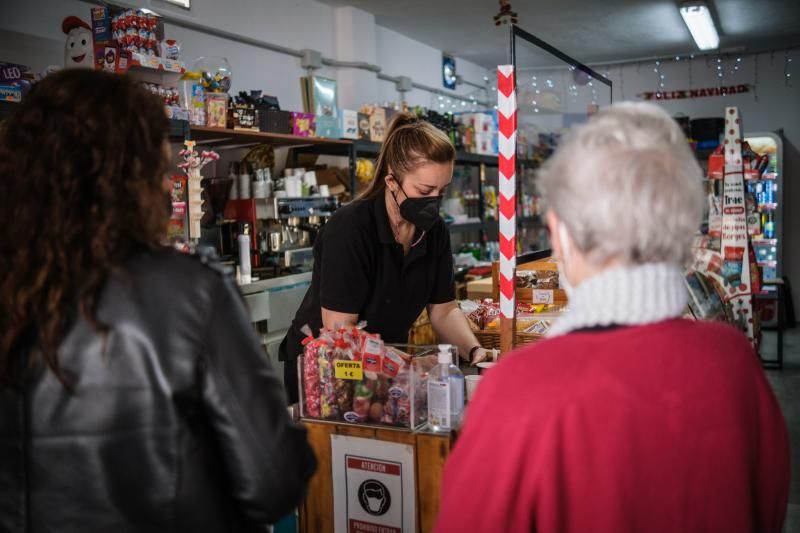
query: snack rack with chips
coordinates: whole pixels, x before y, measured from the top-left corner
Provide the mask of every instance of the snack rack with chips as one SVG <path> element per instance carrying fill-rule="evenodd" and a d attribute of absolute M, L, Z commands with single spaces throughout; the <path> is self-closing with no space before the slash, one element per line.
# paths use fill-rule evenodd
<path fill-rule="evenodd" d="M 522 263 L 517 268 L 515 277 L 516 291 L 516 302 L 513 346 L 517 347 L 536 342 L 544 338 L 552 323 L 559 318 L 567 303 L 566 292 L 561 288 L 556 261 L 549 257 Z M 495 262 L 492 269 L 492 281 L 493 298 L 477 302 L 464 301 L 460 304 L 478 340 L 485 349 L 500 349 L 500 313 L 498 304 L 499 298 L 499 264 Z"/>

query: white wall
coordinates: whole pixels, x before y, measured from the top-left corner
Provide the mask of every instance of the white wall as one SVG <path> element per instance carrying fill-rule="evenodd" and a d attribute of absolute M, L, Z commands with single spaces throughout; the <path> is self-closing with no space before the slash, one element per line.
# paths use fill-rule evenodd
<path fill-rule="evenodd" d="M 385 73 L 394 76 L 402 75 L 440 88 L 441 51 L 412 40 L 374 24 L 372 15 L 353 8 L 335 8 L 310 0 L 238 0 L 227 2 L 211 0 L 193 0 L 191 13 L 155 0 L 137 0 L 135 4 L 185 17 L 201 24 L 296 49 L 316 49 L 325 56 L 339 59 L 377 63 Z M 224 56 L 230 62 L 233 72 L 233 91 L 259 88 L 278 97 L 284 109 L 298 110 L 302 108 L 298 78 L 306 74 L 297 58 L 234 42 L 167 24 L 166 34 L 182 43 L 182 56 L 190 67 L 195 58 L 205 55 Z M 61 22 L 66 15 L 78 15 L 88 21 L 90 4 L 74 0 L 30 0 L 3 5 L 4 15 L 0 20 L 0 59 L 29 65 L 39 72 L 50 64 L 61 65 L 64 37 L 60 30 Z M 373 73 L 348 69 L 326 68 L 317 71 L 319 75 L 340 79 L 343 104 L 351 107 L 397 99 L 393 84 L 378 81 Z M 465 61 L 458 61 L 459 71 L 470 81 L 481 83 L 486 71 Z M 413 91 L 414 102 L 427 105 L 431 102 L 427 92 Z"/>
<path fill-rule="evenodd" d="M 413 78 L 413 81 L 437 88 L 442 88 L 442 78 L 441 71 L 442 51 L 409 38 L 392 30 L 378 26 L 376 34 L 376 46 L 379 63 L 387 74 L 395 75 L 405 73 Z M 491 74 L 480 66 L 456 58 L 456 70 L 464 79 L 474 83 L 483 84 L 483 77 Z M 426 91 L 415 89 L 406 94 L 406 101 L 412 106 L 419 105 L 433 108 L 438 101 L 436 96 Z M 400 101 L 393 82 L 380 81 L 378 97 L 380 102 Z M 460 85 L 455 92 L 464 95 L 474 94 L 479 99 L 486 99 L 494 103 L 495 95 L 479 91 L 475 87 Z"/>

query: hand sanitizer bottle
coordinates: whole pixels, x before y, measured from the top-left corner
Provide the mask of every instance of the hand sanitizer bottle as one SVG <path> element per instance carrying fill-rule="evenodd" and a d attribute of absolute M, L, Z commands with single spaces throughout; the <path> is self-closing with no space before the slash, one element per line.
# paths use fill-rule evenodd
<path fill-rule="evenodd" d="M 464 377 L 458 367 L 454 364 L 451 345 L 443 344 L 439 346 L 438 365 L 431 369 L 428 379 L 428 422 L 431 429 L 436 432 L 448 432 L 460 426 L 464 408 Z"/>

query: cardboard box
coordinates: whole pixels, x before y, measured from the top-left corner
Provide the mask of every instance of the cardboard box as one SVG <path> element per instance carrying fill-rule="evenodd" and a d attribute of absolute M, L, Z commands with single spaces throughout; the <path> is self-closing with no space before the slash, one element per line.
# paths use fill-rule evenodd
<path fill-rule="evenodd" d="M 358 114 L 356 111 L 343 109 L 341 113 L 341 137 L 347 139 L 359 139 Z"/>
<path fill-rule="evenodd" d="M 297 136 L 306 137 L 311 137 L 315 136 L 316 122 L 315 115 L 311 113 L 295 112 L 291 112 L 291 116 L 292 134 Z"/>
<path fill-rule="evenodd" d="M 130 65 L 130 53 L 113 44 L 98 44 L 94 46 L 95 66 L 96 70 L 103 70 L 109 72 L 121 74 L 127 72 Z"/>
<path fill-rule="evenodd" d="M 370 126 L 370 119 L 368 114 L 364 113 L 357 113 L 358 123 L 358 139 L 365 140 L 369 141 L 371 137 Z"/>
<path fill-rule="evenodd" d="M 259 127 L 260 131 L 265 132 L 288 134 L 292 132 L 291 119 L 291 112 L 275 109 L 263 109 L 259 109 Z"/>
<path fill-rule="evenodd" d="M 341 132 L 339 119 L 335 116 L 316 116 L 316 136 L 318 137 L 336 139 L 341 138 Z"/>
<path fill-rule="evenodd" d="M 113 37 L 111 23 L 111 16 L 107 7 L 91 7 L 92 30 L 93 40 L 94 44 L 105 44 L 113 42 Z"/>
<path fill-rule="evenodd" d="M 496 148 L 497 138 L 496 134 L 491 134 L 481 133 L 475 135 L 474 142 L 475 144 L 474 149 L 474 153 L 485 155 L 497 155 L 497 150 Z"/>
<path fill-rule="evenodd" d="M 369 118 L 370 132 L 370 140 L 374 142 L 383 142 L 386 131 L 386 114 L 384 108 L 375 108 Z"/>
<path fill-rule="evenodd" d="M 206 93 L 206 110 L 207 126 L 212 127 L 225 128 L 227 125 L 227 111 L 228 95 L 223 93 Z"/>

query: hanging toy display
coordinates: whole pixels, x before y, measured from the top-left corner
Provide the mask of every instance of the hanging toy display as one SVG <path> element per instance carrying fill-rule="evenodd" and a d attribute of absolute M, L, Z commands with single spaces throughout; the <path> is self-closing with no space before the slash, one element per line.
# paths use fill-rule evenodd
<path fill-rule="evenodd" d="M 65 44 L 64 59 L 64 68 L 94 68 L 94 57 L 93 40 L 91 28 L 88 23 L 75 16 L 68 16 L 62 22 L 62 31 L 67 37 Z"/>
<path fill-rule="evenodd" d="M 188 140 L 184 142 L 186 148 L 180 151 L 179 155 L 184 161 L 177 166 L 186 173 L 188 180 L 188 201 L 189 227 L 189 239 L 199 239 L 201 233 L 202 205 L 202 194 L 203 190 L 201 184 L 202 177 L 200 171 L 208 162 L 219 160 L 219 155 L 213 151 L 203 151 L 199 154 L 194 149 L 196 141 Z"/>

